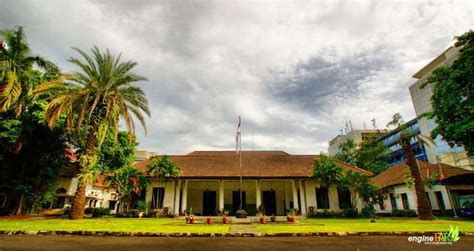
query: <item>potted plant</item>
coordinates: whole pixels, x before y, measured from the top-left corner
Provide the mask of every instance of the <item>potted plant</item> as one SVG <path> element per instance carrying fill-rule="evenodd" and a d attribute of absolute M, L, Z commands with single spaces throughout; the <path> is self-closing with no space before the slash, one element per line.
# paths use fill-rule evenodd
<path fill-rule="evenodd" d="M 142 218 L 146 211 L 147 211 L 148 207 L 148 205 L 146 201 L 140 200 L 142 201 L 138 201 L 138 217 L 141 218 Z"/>
<path fill-rule="evenodd" d="M 287 221 L 291 223 L 295 223 L 296 221 L 296 213 L 295 211 L 297 210 L 291 209 L 287 215 Z"/>
<path fill-rule="evenodd" d="M 184 210 L 186 211 L 184 211 L 185 219 L 187 224 L 191 223 L 191 219 L 190 215 L 191 216 L 192 209 L 191 207 L 189 211 Z"/>
<path fill-rule="evenodd" d="M 265 224 L 266 222 L 266 220 L 264 212 L 259 212 L 258 215 L 260 219 L 260 223 L 262 224 Z"/>
<path fill-rule="evenodd" d="M 276 217 L 273 213 L 270 218 L 271 220 L 271 222 L 276 222 Z"/>
<path fill-rule="evenodd" d="M 223 224 L 228 224 L 229 222 L 228 213 L 229 212 L 222 209 L 221 212 L 223 219 Z"/>
<path fill-rule="evenodd" d="M 190 214 L 190 224 L 195 224 L 196 222 L 196 217 L 192 214 Z"/>
<path fill-rule="evenodd" d="M 207 224 L 212 224 L 213 220 L 213 218 L 212 217 L 208 217 L 207 220 Z"/>

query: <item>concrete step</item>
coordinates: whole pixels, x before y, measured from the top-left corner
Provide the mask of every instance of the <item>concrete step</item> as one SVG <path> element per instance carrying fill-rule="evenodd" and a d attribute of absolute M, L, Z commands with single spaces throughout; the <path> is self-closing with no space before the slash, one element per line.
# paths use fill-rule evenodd
<path fill-rule="evenodd" d="M 252 220 L 249 218 L 235 218 L 231 220 L 233 221 L 232 222 L 236 224 L 251 224 Z"/>

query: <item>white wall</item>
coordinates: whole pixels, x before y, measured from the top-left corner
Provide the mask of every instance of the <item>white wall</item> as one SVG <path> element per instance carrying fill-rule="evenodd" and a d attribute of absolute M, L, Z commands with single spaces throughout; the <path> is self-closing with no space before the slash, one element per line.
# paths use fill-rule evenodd
<path fill-rule="evenodd" d="M 165 187 L 165 192 L 163 200 L 163 207 L 167 207 L 169 210 L 169 212 L 173 212 L 174 207 L 175 193 L 175 188 L 176 182 L 173 180 L 167 181 L 166 184 L 163 182 L 161 182 L 157 179 L 149 179 L 150 183 L 147 187 L 146 194 L 146 201 L 151 203 L 152 199 L 153 188 L 158 187 Z M 189 198 L 189 193 L 188 196 Z"/>
<path fill-rule="evenodd" d="M 409 206 L 411 210 L 417 211 L 417 207 L 418 207 L 416 199 L 416 194 L 415 189 L 411 190 L 404 184 L 401 185 L 393 186 L 393 194 L 399 195 L 396 199 L 397 205 L 399 210 L 403 210 L 403 206 L 401 194 L 403 193 L 407 194 Z M 431 189 L 425 186 L 425 190 L 428 194 L 433 211 L 434 210 L 440 210 L 440 206 L 438 204 L 435 194 L 435 192 L 441 192 L 443 200 L 445 205 L 445 209 L 448 210 L 452 209 L 452 207 L 447 191 L 445 187 L 441 185 L 436 185 Z M 381 210 L 380 206 L 377 203 L 375 206 L 376 211 L 379 213 L 390 213 L 393 209 L 391 205 L 390 197 L 387 193 L 387 198 L 383 200 L 386 206 L 385 210 Z"/>
<path fill-rule="evenodd" d="M 306 199 L 306 206 L 307 208 L 311 207 L 311 206 L 315 208 L 316 211 L 321 211 L 324 209 L 318 209 L 316 195 L 316 188 L 318 188 L 321 186 L 320 182 L 314 179 L 310 179 L 305 181 Z M 329 196 L 328 194 L 329 200 L 329 206 L 330 206 L 329 210 L 339 211 L 340 210 L 337 191 L 337 187 L 335 185 L 331 185 L 329 188 Z M 357 206 L 359 210 L 362 208 L 362 204 L 359 200 L 359 202 Z"/>

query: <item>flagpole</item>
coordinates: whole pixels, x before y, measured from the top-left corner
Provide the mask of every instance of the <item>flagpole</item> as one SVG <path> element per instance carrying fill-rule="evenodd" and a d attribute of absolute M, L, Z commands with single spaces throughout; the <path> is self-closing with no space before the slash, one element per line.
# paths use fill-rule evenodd
<path fill-rule="evenodd" d="M 239 188 L 240 206 L 236 213 L 235 211 L 236 218 L 247 218 L 247 213 L 243 208 L 243 179 L 242 158 L 242 153 L 241 132 L 241 118 L 239 115 L 239 121 L 237 129 L 236 142 L 236 149 L 238 156 L 239 160 L 239 176 L 240 190 Z"/>
<path fill-rule="evenodd" d="M 239 133 L 239 161 L 240 167 L 239 171 L 240 175 L 240 209 L 243 209 L 243 200 L 242 193 L 243 195 L 242 188 L 243 190 L 242 181 L 242 157 L 241 140 L 241 133 Z"/>

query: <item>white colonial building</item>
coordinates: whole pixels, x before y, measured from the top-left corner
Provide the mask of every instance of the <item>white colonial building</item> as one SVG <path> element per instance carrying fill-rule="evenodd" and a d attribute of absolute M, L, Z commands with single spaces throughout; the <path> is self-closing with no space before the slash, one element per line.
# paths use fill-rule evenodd
<path fill-rule="evenodd" d="M 179 176 L 164 183 L 150 177 L 151 185 L 147 186 L 146 201 L 150 202 L 152 210 L 164 210 L 177 215 L 190 210 L 197 215 L 215 215 L 218 211 L 224 209 L 232 215 L 240 208 L 240 173 L 242 177 L 242 207 L 251 215 L 255 215 L 259 209 L 264 209 L 266 214 L 284 215 L 290 209 L 297 209 L 303 216 L 308 212 L 318 210 L 340 210 L 340 204 L 349 203 L 350 195 L 347 190 L 338 190 L 334 185 L 328 188 L 321 186 L 319 182 L 312 177 L 312 166 L 317 155 L 292 155 L 282 151 L 242 151 L 242 170 L 239 165 L 240 156 L 232 151 L 195 151 L 185 155 L 173 155 L 169 156 L 181 170 Z M 368 171 L 340 162 L 341 168 L 371 175 Z M 146 173 L 149 160 L 143 160 L 133 165 L 141 171 Z"/>
<path fill-rule="evenodd" d="M 439 215 L 453 214 L 453 208 L 459 210 L 465 201 L 469 201 L 474 200 L 474 185 L 473 180 L 474 176 L 474 172 L 457 167 L 444 164 L 432 164 L 422 161 L 418 161 L 418 165 L 423 179 L 430 175 L 437 173 L 439 178 L 432 187 L 425 186 L 425 190 L 429 198 L 431 206 L 434 212 Z M 383 203 L 375 206 L 378 213 L 389 213 L 396 209 L 399 210 L 405 210 L 409 209 L 417 211 L 417 203 L 415 190 L 408 187 L 405 181 L 408 166 L 404 163 L 400 163 L 379 174 L 371 179 L 374 183 L 378 185 L 384 190 L 385 194 Z"/>

